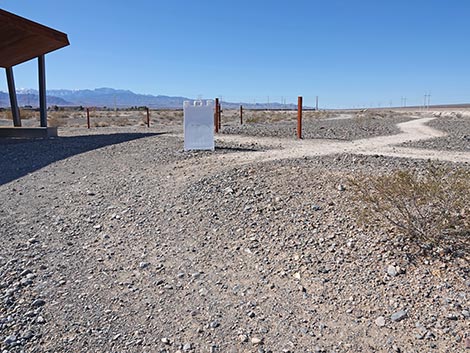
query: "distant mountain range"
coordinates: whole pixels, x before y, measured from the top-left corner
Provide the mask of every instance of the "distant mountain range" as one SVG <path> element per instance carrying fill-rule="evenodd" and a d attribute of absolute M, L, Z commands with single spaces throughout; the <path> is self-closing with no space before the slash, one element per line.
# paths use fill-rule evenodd
<path fill-rule="evenodd" d="M 72 106 L 120 108 L 125 108 L 135 106 L 145 106 L 156 109 L 157 108 L 178 109 L 183 108 L 183 101 L 194 101 L 194 98 L 180 97 L 175 97 L 160 95 L 156 96 L 152 95 L 137 94 L 132 91 L 108 88 L 100 88 L 91 90 L 87 89 L 83 90 L 47 90 L 47 105 L 68 106 Z M 238 109 L 240 105 L 250 109 L 256 108 L 261 109 L 271 108 L 272 109 L 292 109 L 297 107 L 293 104 L 269 103 L 260 103 L 222 102 L 222 107 L 226 109 Z M 39 102 L 38 91 L 33 89 L 22 89 L 17 91 L 18 104 L 21 106 L 26 106 L 39 107 Z M 8 93 L 0 92 L 0 107 L 9 107 L 10 105 Z"/>

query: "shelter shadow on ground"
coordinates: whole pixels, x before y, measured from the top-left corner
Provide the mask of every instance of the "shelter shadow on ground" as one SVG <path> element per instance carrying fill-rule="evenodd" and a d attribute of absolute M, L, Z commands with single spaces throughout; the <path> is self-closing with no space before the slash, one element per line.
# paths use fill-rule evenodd
<path fill-rule="evenodd" d="M 17 179 L 42 168 L 57 161 L 79 154 L 104 147 L 143 138 L 159 135 L 163 133 L 120 133 L 116 134 L 96 135 L 69 137 L 61 137 L 53 139 L 37 140 L 26 140 L 0 139 L 0 186 Z"/>

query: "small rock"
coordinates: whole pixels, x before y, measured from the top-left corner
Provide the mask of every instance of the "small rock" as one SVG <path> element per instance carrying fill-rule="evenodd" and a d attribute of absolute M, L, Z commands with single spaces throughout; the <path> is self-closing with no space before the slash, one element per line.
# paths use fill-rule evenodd
<path fill-rule="evenodd" d="M 17 337 L 13 335 L 9 335 L 11 336 L 6 337 L 4 341 L 4 344 L 8 346 L 8 345 L 12 345 L 13 344 L 17 341 Z"/>
<path fill-rule="evenodd" d="M 259 345 L 263 343 L 263 340 L 261 338 L 257 337 L 252 337 L 251 339 L 251 343 L 254 345 Z"/>
<path fill-rule="evenodd" d="M 187 343 L 183 345 L 183 351 L 190 351 L 192 349 L 192 345 L 191 343 Z"/>
<path fill-rule="evenodd" d="M 398 275 L 398 271 L 396 267 L 392 265 L 389 265 L 387 269 L 387 273 L 389 276 L 394 277 Z"/>
<path fill-rule="evenodd" d="M 454 321 L 457 320 L 458 320 L 458 315 L 454 313 L 451 313 L 447 315 L 447 319 L 450 320 Z"/>
<path fill-rule="evenodd" d="M 248 336 L 243 334 L 241 335 L 239 335 L 239 341 L 242 343 L 246 343 L 248 340 Z"/>
<path fill-rule="evenodd" d="M 42 316 L 38 316 L 36 320 L 37 323 L 40 324 L 44 324 L 46 321 Z"/>
<path fill-rule="evenodd" d="M 148 267 L 150 264 L 147 262 L 140 262 L 139 267 L 140 269 L 144 269 Z"/>
<path fill-rule="evenodd" d="M 161 342 L 167 345 L 170 345 L 170 340 L 167 338 L 165 337 L 161 339 Z"/>
<path fill-rule="evenodd" d="M 406 318 L 407 316 L 407 312 L 403 310 L 401 310 L 391 315 L 391 320 L 395 322 L 398 322 Z"/>
<path fill-rule="evenodd" d="M 470 349 L 470 337 L 468 338 L 466 338 L 465 343 L 465 349 Z"/>
<path fill-rule="evenodd" d="M 337 190 L 341 192 L 345 191 L 346 189 L 344 185 L 340 184 L 337 186 Z"/>
<path fill-rule="evenodd" d="M 213 321 L 208 325 L 211 326 L 209 327 L 213 329 L 219 327 L 220 325 L 221 324 L 217 321 Z"/>
<path fill-rule="evenodd" d="M 380 327 L 384 327 L 385 325 L 385 318 L 382 316 L 378 317 L 375 321 L 375 324 Z"/>
<path fill-rule="evenodd" d="M 31 305 L 34 307 L 40 307 L 44 305 L 45 305 L 46 302 L 42 299 L 36 299 L 36 301 L 35 299 Z"/>
<path fill-rule="evenodd" d="M 34 338 L 34 333 L 30 330 L 26 331 L 22 336 L 22 339 L 28 340 L 32 338 L 33 336 Z"/>

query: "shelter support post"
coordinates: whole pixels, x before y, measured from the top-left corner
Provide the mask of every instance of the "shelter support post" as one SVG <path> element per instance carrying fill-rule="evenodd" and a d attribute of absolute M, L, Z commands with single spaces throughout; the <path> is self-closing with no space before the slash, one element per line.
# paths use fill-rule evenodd
<path fill-rule="evenodd" d="M 47 117 L 46 88 L 45 65 L 45 55 L 40 55 L 38 58 L 38 65 L 39 87 L 39 95 L 40 117 L 40 127 L 47 127 Z"/>
<path fill-rule="evenodd" d="M 7 69 L 6 67 L 6 74 L 9 93 L 10 102 L 11 110 L 13 121 L 15 127 L 21 127 L 21 119 L 19 110 L 18 105 L 15 85 L 14 80 L 13 70 L 12 67 L 8 67 Z"/>

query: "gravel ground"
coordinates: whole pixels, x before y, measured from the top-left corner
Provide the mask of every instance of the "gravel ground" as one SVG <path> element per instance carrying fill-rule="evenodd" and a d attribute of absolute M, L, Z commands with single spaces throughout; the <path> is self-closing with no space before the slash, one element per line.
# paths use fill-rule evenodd
<path fill-rule="evenodd" d="M 457 151 L 470 151 L 470 114 L 456 113 L 438 113 L 434 115 L 438 118 L 428 123 L 428 125 L 432 127 L 447 133 L 448 136 L 439 138 L 402 144 L 401 146 L 430 149 Z"/>
<path fill-rule="evenodd" d="M 308 139 L 327 139 L 352 140 L 370 137 L 397 134 L 399 131 L 395 124 L 407 121 L 411 119 L 411 115 L 388 112 L 366 112 L 364 113 L 352 113 L 350 119 L 318 118 L 308 118 L 303 119 L 302 130 L 303 138 Z M 228 125 L 223 125 L 221 131 L 223 134 L 238 134 L 254 136 L 291 137 L 296 136 L 297 121 L 294 113 L 293 119 L 286 121 L 269 121 L 269 117 L 266 117 L 267 122 L 250 122 L 240 125 L 232 122 Z"/>
<path fill-rule="evenodd" d="M 205 152 L 182 153 L 182 138 L 153 130 L 109 128 L 105 130 L 70 129 L 61 133 L 66 137 L 45 141 L 0 141 L 0 198 L 0 227 L 3 240 L 0 249 L 0 283 L 2 302 L 0 306 L 1 349 L 10 352 L 425 352 L 461 351 L 470 345 L 470 280 L 467 262 L 462 259 L 412 257 L 409 247 L 394 239 L 392 229 L 376 225 L 361 229 L 356 222 L 357 214 L 351 191 L 345 186 L 347 177 L 359 173 L 386 173 L 399 168 L 424 168 L 425 162 L 376 156 L 341 155 L 243 165 L 243 153 L 260 153 L 262 146 L 224 143 L 215 153 Z M 232 163 L 217 163 L 217 155 L 241 156 Z"/>

